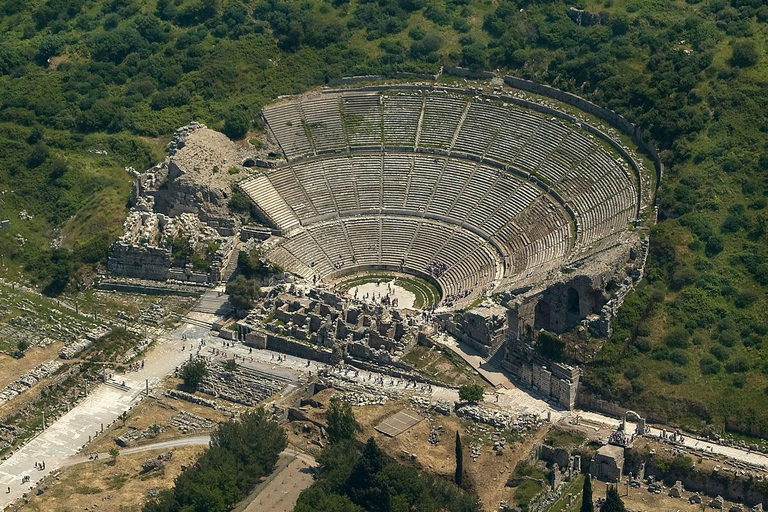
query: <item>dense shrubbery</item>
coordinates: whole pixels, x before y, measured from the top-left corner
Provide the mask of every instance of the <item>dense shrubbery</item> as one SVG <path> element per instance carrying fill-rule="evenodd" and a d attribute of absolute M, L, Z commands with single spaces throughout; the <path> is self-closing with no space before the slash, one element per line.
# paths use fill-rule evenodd
<path fill-rule="evenodd" d="M 254 306 L 254 301 L 260 296 L 261 292 L 257 280 L 249 279 L 242 275 L 238 275 L 234 280 L 228 282 L 226 286 L 226 292 L 228 295 L 228 300 L 235 308 L 242 309 L 250 309 Z"/>
<path fill-rule="evenodd" d="M 349 440 L 332 444 L 325 448 L 318 459 L 320 470 L 315 483 L 301 494 L 294 512 L 325 512 L 331 510 L 343 512 L 405 510 L 460 512 L 481 510 L 476 498 L 464 492 L 453 484 L 430 475 L 422 473 L 411 467 L 398 464 L 383 453 L 371 437 L 361 451 Z"/>
<path fill-rule="evenodd" d="M 271 473 L 280 453 L 287 445 L 285 433 L 277 424 L 268 418 L 262 408 L 244 413 L 238 420 L 221 424 L 211 436 L 210 448 L 201 456 L 196 465 L 178 476 L 172 489 L 162 491 L 158 497 L 143 506 L 143 512 L 167 512 L 188 511 L 225 512 L 248 494 L 262 477 Z"/>

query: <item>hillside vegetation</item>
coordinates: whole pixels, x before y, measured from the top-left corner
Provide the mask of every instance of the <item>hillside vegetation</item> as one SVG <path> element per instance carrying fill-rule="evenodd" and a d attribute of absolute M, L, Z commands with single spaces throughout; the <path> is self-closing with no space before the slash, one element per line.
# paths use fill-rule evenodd
<path fill-rule="evenodd" d="M 660 222 L 653 233 L 648 278 L 622 311 L 615 335 L 586 370 L 586 387 L 611 399 L 696 426 L 730 420 L 741 428 L 768 433 L 768 336 L 766 291 L 768 284 L 768 247 L 766 197 L 768 162 L 768 64 L 764 46 L 768 36 L 768 6 L 759 0 L 578 0 L 574 2 L 518 0 L 0 0 L 0 212 L 12 225 L 0 232 L 0 251 L 12 269 L 22 269 L 51 295 L 87 282 L 90 267 L 104 263 L 109 245 L 119 231 L 131 185 L 124 166 L 142 170 L 160 158 L 171 131 L 195 118 L 214 128 L 243 127 L 242 119 L 255 119 L 260 108 L 278 95 L 298 93 L 338 76 L 401 71 L 437 71 L 441 65 L 462 65 L 477 69 L 496 69 L 572 91 L 619 112 L 643 127 L 660 146 L 667 169 L 659 196 Z M 580 26 L 567 16 L 569 6 L 587 9 L 600 23 Z M 18 218 L 22 209 L 33 218 Z"/>

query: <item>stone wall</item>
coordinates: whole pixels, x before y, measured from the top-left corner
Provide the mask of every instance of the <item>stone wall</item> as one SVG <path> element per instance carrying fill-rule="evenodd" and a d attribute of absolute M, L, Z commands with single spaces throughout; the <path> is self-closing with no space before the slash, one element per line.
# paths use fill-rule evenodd
<path fill-rule="evenodd" d="M 160 283 L 148 281 L 136 280 L 127 280 L 107 279 L 96 284 L 94 287 L 100 290 L 110 290 L 133 293 L 138 293 L 150 295 L 168 295 L 191 296 L 198 296 L 206 291 L 208 287 L 199 286 L 194 284 L 188 285 L 173 283 Z"/>
<path fill-rule="evenodd" d="M 444 73 L 452 75 L 462 77 L 477 79 L 488 79 L 496 77 L 495 73 L 486 71 L 477 71 L 462 67 L 449 67 L 444 69 Z"/>
<path fill-rule="evenodd" d="M 358 76 L 341 77 L 336 79 L 329 80 L 326 84 L 330 86 L 347 85 L 363 82 L 370 82 L 384 80 L 387 78 L 383 75 L 362 75 Z"/>
<path fill-rule="evenodd" d="M 686 491 L 698 492 L 711 496 L 721 496 L 726 499 L 752 506 L 760 504 L 768 508 L 768 481 L 755 479 L 749 474 L 739 476 L 723 470 L 717 471 L 702 471 L 694 469 L 684 474 L 680 474 L 666 470 L 660 467 L 661 458 L 657 455 L 652 456 L 630 449 L 627 452 L 626 472 L 637 472 L 640 464 L 645 464 L 645 475 L 654 477 L 658 480 L 662 480 L 669 486 L 673 485 L 675 481 L 681 481 Z"/>
<path fill-rule="evenodd" d="M 112 245 L 108 262 L 108 269 L 111 273 L 123 276 L 156 280 L 168 280 L 169 274 L 171 253 L 170 249 L 155 247 L 131 245 L 125 244 L 118 241 Z"/>
<path fill-rule="evenodd" d="M 255 348 L 266 349 L 303 358 L 322 362 L 328 364 L 336 364 L 340 358 L 333 351 L 319 347 L 315 347 L 296 341 L 270 333 L 261 331 L 253 331 L 245 335 L 245 339 L 244 343 Z"/>
<path fill-rule="evenodd" d="M 468 344 L 485 357 L 491 356 L 501 345 L 504 341 L 507 327 L 507 309 L 497 304 L 491 305 L 481 305 L 468 311 L 457 311 L 453 315 L 449 315 L 441 322 L 443 326 L 451 335 Z"/>
<path fill-rule="evenodd" d="M 579 408 L 586 410 L 590 410 L 602 413 L 606 415 L 618 418 L 623 418 L 628 410 L 627 408 L 613 402 L 602 399 L 580 388 L 577 398 L 576 404 Z M 646 421 L 656 423 L 665 423 L 669 420 L 665 416 L 661 416 L 657 414 L 650 414 L 643 411 L 635 411 L 642 417 L 646 419 Z"/>
<path fill-rule="evenodd" d="M 526 389 L 535 391 L 547 398 L 554 399 L 561 407 L 572 409 L 576 406 L 580 377 L 580 369 L 561 363 L 551 361 L 539 354 L 535 347 L 535 342 L 524 339 L 515 339 L 509 338 L 505 346 L 506 351 L 502 363 L 502 369 L 509 373 L 513 380 Z"/>

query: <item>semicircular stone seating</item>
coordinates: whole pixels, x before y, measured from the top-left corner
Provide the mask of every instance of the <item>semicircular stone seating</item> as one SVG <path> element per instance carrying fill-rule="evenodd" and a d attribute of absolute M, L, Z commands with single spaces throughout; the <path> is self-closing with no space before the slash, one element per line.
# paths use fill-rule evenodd
<path fill-rule="evenodd" d="M 638 212 L 637 180 L 620 157 L 580 127 L 500 100 L 440 91 L 390 89 L 382 91 L 350 91 L 325 93 L 264 107 L 263 115 L 286 156 L 287 163 L 240 183 L 241 189 L 253 200 L 259 210 L 285 235 L 283 241 L 269 249 L 268 258 L 301 276 L 325 279 L 357 270 L 388 268 L 430 277 L 441 286 L 447 305 L 501 287 L 506 289 L 544 277 L 572 261 L 612 246 Z"/>

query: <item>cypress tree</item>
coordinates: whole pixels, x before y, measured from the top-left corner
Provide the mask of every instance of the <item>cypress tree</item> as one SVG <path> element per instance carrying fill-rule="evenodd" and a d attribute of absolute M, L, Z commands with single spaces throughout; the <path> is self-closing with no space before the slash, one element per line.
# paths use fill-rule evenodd
<path fill-rule="evenodd" d="M 456 463 L 455 482 L 457 486 L 461 487 L 462 483 L 463 469 L 463 454 L 461 441 L 459 433 L 457 429 L 456 436 L 456 442 L 455 446 L 456 458 Z"/>
<path fill-rule="evenodd" d="M 618 493 L 616 486 L 610 486 L 607 491 L 606 499 L 600 509 L 600 512 L 626 512 L 626 509 Z"/>
<path fill-rule="evenodd" d="M 586 474 L 583 487 L 582 498 L 582 502 L 580 512 L 594 512 L 594 508 L 592 494 L 591 477 L 589 473 Z"/>

